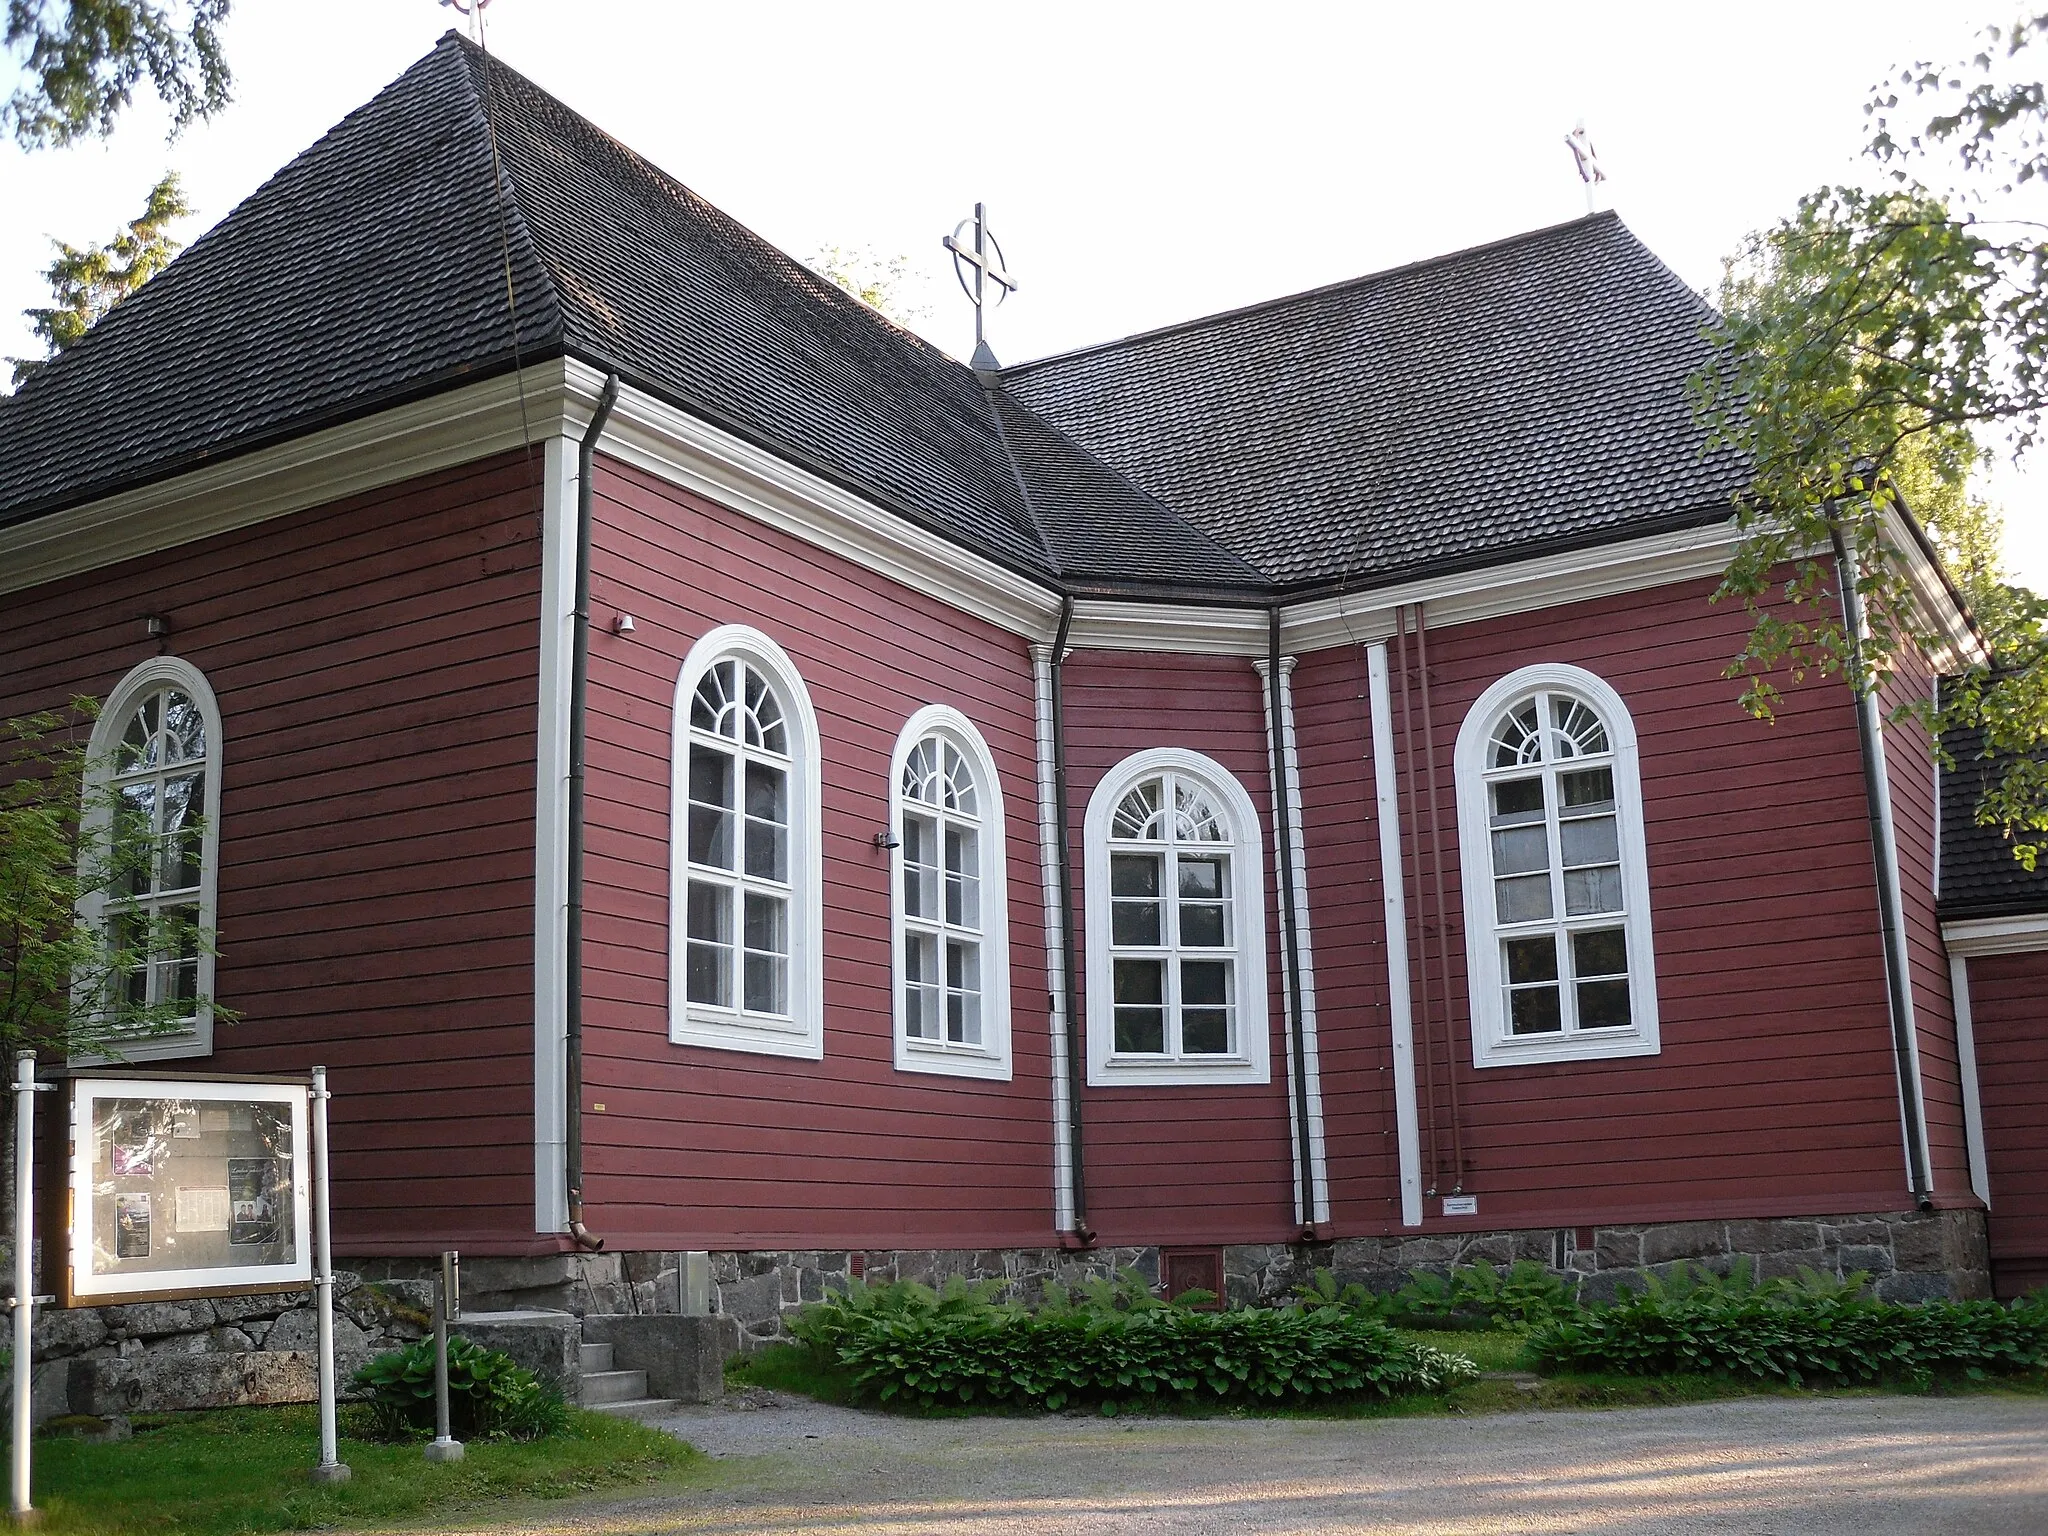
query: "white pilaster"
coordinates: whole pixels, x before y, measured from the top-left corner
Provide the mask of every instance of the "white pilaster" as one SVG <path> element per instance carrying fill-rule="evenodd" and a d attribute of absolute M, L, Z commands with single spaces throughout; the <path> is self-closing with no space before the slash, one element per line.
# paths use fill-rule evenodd
<path fill-rule="evenodd" d="M 1366 647 L 1376 808 L 1384 905 L 1398 1164 L 1403 1225 L 1420 1226 L 1422 1219 L 1422 1183 L 1407 926 L 1387 646 L 1377 641 Z"/>

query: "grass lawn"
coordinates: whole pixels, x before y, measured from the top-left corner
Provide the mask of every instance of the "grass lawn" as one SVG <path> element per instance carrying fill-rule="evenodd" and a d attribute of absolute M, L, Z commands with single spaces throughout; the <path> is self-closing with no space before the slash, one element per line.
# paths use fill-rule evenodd
<path fill-rule="evenodd" d="M 419 1442 L 388 1445 L 344 1438 L 339 1455 L 355 1474 L 348 1484 L 315 1488 L 306 1475 L 318 1452 L 316 1411 L 306 1406 L 136 1417 L 134 1439 L 105 1445 L 59 1438 L 39 1439 L 34 1450 L 34 1496 L 46 1531 L 101 1536 L 219 1536 L 403 1521 L 491 1502 L 561 1498 L 596 1491 L 702 1480 L 706 1459 L 671 1437 L 636 1422 L 577 1412 L 566 1434 L 531 1443 L 472 1443 L 460 1464 L 428 1464 Z"/>
<path fill-rule="evenodd" d="M 1135 1411 L 1197 1417 L 1368 1418 L 1559 1409 L 1595 1409 L 1687 1404 L 1757 1396 L 1867 1395 L 1893 1389 L 1871 1387 L 1802 1389 L 1747 1379 L 1692 1375 L 1644 1377 L 1615 1374 L 1576 1374 L 1545 1377 L 1538 1381 L 1482 1380 L 1446 1393 L 1414 1394 L 1388 1399 L 1371 1396 L 1304 1406 L 1265 1408 L 1230 1405 L 1133 1404 Z M 734 1359 L 725 1367 L 728 1389 L 756 1387 L 799 1394 L 835 1404 L 856 1401 L 847 1372 L 818 1362 L 806 1348 L 783 1343 Z M 1403 1332 L 1403 1337 L 1472 1359 L 1483 1372 L 1528 1372 L 1522 1358 L 1526 1335 L 1519 1332 Z M 1942 1386 L 1942 1393 L 1988 1392 L 2048 1396 L 2048 1375 Z M 976 1406 L 934 1410 L 948 1415 L 1013 1414 L 1022 1409 Z M 913 1407 L 891 1410 L 916 1415 Z"/>

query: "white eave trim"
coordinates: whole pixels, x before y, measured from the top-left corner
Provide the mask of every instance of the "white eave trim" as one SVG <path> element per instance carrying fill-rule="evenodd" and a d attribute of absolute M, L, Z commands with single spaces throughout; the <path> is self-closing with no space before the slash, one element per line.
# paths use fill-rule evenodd
<path fill-rule="evenodd" d="M 1395 611 L 1410 604 L 1425 604 L 1434 629 L 1721 574 L 1738 539 L 1731 522 L 1724 522 L 1412 581 L 1367 592 L 1329 596 L 1282 606 L 1282 645 L 1293 655 L 1385 639 L 1396 633 Z M 1076 602 L 1071 647 L 1263 657 L 1269 645 L 1265 608 L 1090 599 Z"/>
<path fill-rule="evenodd" d="M 520 447 L 563 433 L 579 435 L 590 403 L 569 401 L 565 393 L 562 361 L 554 360 L 448 391 L 103 499 L 0 529 L 0 592 L 16 591 L 194 541 Z M 522 427 L 522 382 L 527 426 Z"/>
<path fill-rule="evenodd" d="M 2048 912 L 2013 916 L 1960 920 L 1943 924 L 1941 930 L 1944 944 L 1951 955 L 1971 956 L 2034 952 L 2048 949 Z"/>

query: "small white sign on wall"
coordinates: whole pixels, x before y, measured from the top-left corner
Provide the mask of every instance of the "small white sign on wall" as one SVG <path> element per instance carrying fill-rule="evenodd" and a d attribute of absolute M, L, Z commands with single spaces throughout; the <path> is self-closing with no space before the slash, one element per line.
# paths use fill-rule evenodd
<path fill-rule="evenodd" d="M 1476 1216 L 1478 1212 L 1478 1197 L 1471 1195 L 1455 1195 L 1442 1198 L 1442 1213 L 1445 1217 L 1462 1216 Z"/>

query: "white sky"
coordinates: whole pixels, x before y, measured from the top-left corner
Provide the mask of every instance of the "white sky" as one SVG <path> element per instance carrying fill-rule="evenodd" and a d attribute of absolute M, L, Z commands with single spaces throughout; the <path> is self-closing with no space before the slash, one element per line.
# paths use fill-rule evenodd
<path fill-rule="evenodd" d="M 1398 264 L 1579 215 L 1584 197 L 1560 137 L 1584 117 L 1611 178 L 1604 200 L 1694 288 L 1711 289 L 1726 253 L 1816 185 L 1856 175 L 1868 88 L 1898 62 L 1962 57 L 1982 23 L 2010 19 L 2010 0 L 1724 0 L 1719 4 L 1213 4 L 1118 0 L 997 5 L 911 0 L 852 8 L 800 0 L 738 6 L 653 0 L 495 0 L 487 15 L 492 51 L 784 249 L 801 256 L 832 243 L 910 256 L 930 336 L 964 357 L 972 325 L 938 241 L 981 198 L 1022 286 L 991 324 L 994 349 L 1008 363 Z M 141 101 L 109 142 L 0 159 L 0 354 L 39 354 L 19 311 L 43 300 L 49 238 L 107 239 L 167 166 L 183 172 L 199 231 L 423 53 L 459 16 L 431 0 L 239 0 L 225 35 L 238 99 L 220 119 L 167 148 L 155 102 Z M 2048 589 L 2048 462 L 1999 476 L 2014 569 Z"/>

